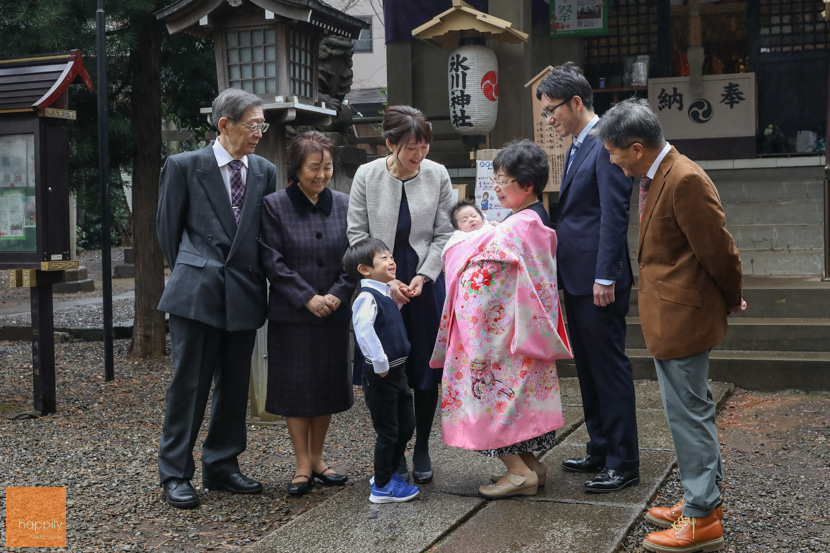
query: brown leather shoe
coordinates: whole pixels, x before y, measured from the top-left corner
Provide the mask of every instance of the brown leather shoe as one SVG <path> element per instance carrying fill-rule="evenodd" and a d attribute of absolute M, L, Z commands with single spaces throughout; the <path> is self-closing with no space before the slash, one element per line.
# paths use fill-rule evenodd
<path fill-rule="evenodd" d="M 541 462 L 539 462 L 530 469 L 537 474 L 538 480 L 538 487 L 544 487 L 546 483 L 546 475 L 547 473 L 545 465 Z M 490 478 L 491 478 L 491 482 L 495 483 L 499 481 L 506 473 L 504 474 L 492 474 Z"/>
<path fill-rule="evenodd" d="M 682 516 L 682 511 L 685 500 L 681 499 L 682 500 L 669 508 L 663 507 L 652 507 L 645 516 L 646 521 L 663 528 L 670 528 L 672 524 Z M 722 504 L 712 511 L 722 522 L 723 518 Z"/>
<path fill-rule="evenodd" d="M 705 517 L 696 518 L 681 516 L 669 529 L 648 534 L 643 543 L 643 547 L 650 551 L 661 553 L 689 553 L 701 551 L 706 552 L 718 551 L 724 547 L 722 520 L 716 514 L 717 509 Z"/>
<path fill-rule="evenodd" d="M 536 473 L 531 471 L 527 476 L 522 476 L 509 472 L 505 475 L 509 483 L 503 486 L 494 485 L 482 486 L 479 489 L 480 496 L 490 499 L 501 499 L 518 495 L 527 496 L 534 496 L 538 491 L 538 477 Z"/>

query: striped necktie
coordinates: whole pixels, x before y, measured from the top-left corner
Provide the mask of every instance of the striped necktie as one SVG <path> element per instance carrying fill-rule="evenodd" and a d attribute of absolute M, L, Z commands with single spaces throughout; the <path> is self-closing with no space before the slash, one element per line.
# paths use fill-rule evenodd
<path fill-rule="evenodd" d="M 640 185 L 639 200 L 639 221 L 641 221 L 645 203 L 646 199 L 650 186 L 653 180 L 644 175 L 642 178 Z"/>
<path fill-rule="evenodd" d="M 231 193 L 231 203 L 237 225 L 238 225 L 244 199 L 245 189 L 245 184 L 243 180 L 241 170 L 244 163 L 240 160 L 233 160 L 229 162 L 232 171 L 230 179 Z"/>

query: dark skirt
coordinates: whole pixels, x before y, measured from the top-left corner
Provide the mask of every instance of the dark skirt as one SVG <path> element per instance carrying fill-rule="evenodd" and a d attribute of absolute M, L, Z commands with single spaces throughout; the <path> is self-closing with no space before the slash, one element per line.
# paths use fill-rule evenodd
<path fill-rule="evenodd" d="M 308 324 L 296 323 L 284 324 L 268 321 L 268 380 L 266 402 L 266 411 L 278 415 L 297 417 L 308 417 L 321 416 L 345 411 L 353 405 L 354 400 L 349 371 L 349 321 L 345 319 L 334 324 Z"/>

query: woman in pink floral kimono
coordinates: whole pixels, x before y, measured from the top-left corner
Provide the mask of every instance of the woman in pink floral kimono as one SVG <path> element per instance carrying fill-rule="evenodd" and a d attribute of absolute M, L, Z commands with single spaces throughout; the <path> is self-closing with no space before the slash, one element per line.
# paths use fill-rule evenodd
<path fill-rule="evenodd" d="M 545 482 L 546 470 L 535 454 L 552 448 L 556 430 L 564 425 L 555 359 L 572 357 L 559 308 L 555 256 L 556 234 L 549 226 L 549 218 L 538 198 L 548 179 L 548 156 L 533 142 L 526 140 L 509 144 L 494 158 L 493 186 L 500 204 L 513 212 L 503 223 L 469 233 L 455 232 L 444 251 L 447 293 L 432 365 L 444 367 L 442 386 L 442 438 L 447 445 L 478 451 L 501 460 L 508 470 L 502 477 L 493 477 L 494 484 L 478 488 L 481 495 L 493 499 L 521 495 L 534 495 Z"/>

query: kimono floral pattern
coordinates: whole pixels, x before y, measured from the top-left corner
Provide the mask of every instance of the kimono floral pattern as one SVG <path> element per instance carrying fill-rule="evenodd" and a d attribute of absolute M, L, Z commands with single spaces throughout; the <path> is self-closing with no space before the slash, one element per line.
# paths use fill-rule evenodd
<path fill-rule="evenodd" d="M 481 450 L 501 448 L 543 435 L 564 425 L 555 359 L 572 357 L 559 308 L 556 284 L 555 233 L 543 225 L 536 214 L 528 210 L 514 215 L 490 231 L 458 240 L 444 252 L 447 292 L 438 337 L 431 364 L 444 367 L 442 390 L 442 433 L 445 444 L 466 449 Z"/>

